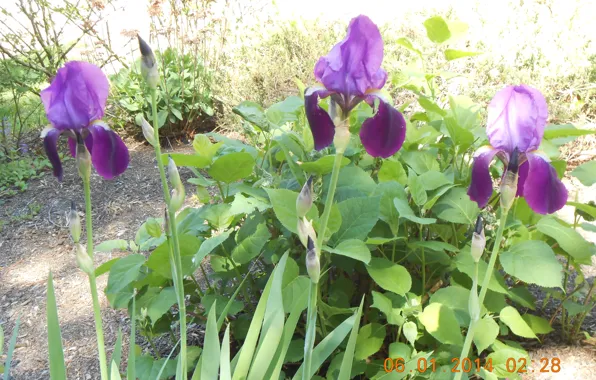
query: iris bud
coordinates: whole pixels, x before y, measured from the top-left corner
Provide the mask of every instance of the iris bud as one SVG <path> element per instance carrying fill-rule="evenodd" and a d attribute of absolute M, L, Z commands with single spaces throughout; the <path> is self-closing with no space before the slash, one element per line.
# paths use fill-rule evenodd
<path fill-rule="evenodd" d="M 150 46 L 138 35 L 137 35 L 139 46 L 140 51 L 142 56 L 141 63 L 141 73 L 144 79 L 150 88 L 155 89 L 159 81 L 159 74 L 157 70 L 157 66 L 155 56 Z"/>
<path fill-rule="evenodd" d="M 145 118 L 141 116 L 140 119 L 140 123 L 142 130 L 142 132 L 145 138 L 152 146 L 156 146 L 156 143 L 154 135 L 154 129 Z"/>
<path fill-rule="evenodd" d="M 309 276 L 311 280 L 314 284 L 318 283 L 320 276 L 320 263 L 318 255 L 315 248 L 314 241 L 308 236 L 306 259 L 306 268 Z"/>
<path fill-rule="evenodd" d="M 77 138 L 76 155 L 76 162 L 79 174 L 83 180 L 87 181 L 90 179 L 91 169 L 91 157 L 89 152 L 86 147 L 85 143 L 80 133 L 76 133 Z"/>
<path fill-rule="evenodd" d="M 304 185 L 300 193 L 297 198 L 296 203 L 296 208 L 298 217 L 300 218 L 304 217 L 311 208 L 313 204 L 313 178 L 314 177 L 310 176 L 307 181 Z"/>
<path fill-rule="evenodd" d="M 79 243 L 81 234 L 81 221 L 77 211 L 74 201 L 71 201 L 71 208 L 69 214 L 69 223 L 70 233 L 74 243 Z"/>
<path fill-rule="evenodd" d="M 304 247 L 308 249 L 308 240 L 311 239 L 314 243 L 317 238 L 316 233 L 313 227 L 312 222 L 303 217 L 298 219 L 298 224 L 297 229 L 299 238 Z"/>
<path fill-rule="evenodd" d="M 86 252 L 84 247 L 80 244 L 76 244 L 75 248 L 76 260 L 79 267 L 83 272 L 90 275 L 94 272 L 94 267 L 93 262 L 90 256 Z"/>
<path fill-rule="evenodd" d="M 168 172 L 168 176 L 172 187 L 177 188 L 181 185 L 181 182 L 179 174 L 177 167 L 175 163 L 171 157 L 169 157 L 168 168 L 167 167 Z"/>
<path fill-rule="evenodd" d="M 179 210 L 182 206 L 184 202 L 185 198 L 185 191 L 184 186 L 180 185 L 172 190 L 171 194 L 170 207 L 172 207 L 174 211 L 174 212 Z"/>
<path fill-rule="evenodd" d="M 482 217 L 478 216 L 474 233 L 473 232 L 471 247 L 471 254 L 475 262 L 478 263 L 482 255 L 485 248 L 486 242 L 482 221 Z"/>

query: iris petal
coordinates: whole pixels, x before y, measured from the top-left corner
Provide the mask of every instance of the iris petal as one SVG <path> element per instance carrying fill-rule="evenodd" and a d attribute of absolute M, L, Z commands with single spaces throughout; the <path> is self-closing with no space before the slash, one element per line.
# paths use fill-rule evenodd
<path fill-rule="evenodd" d="M 89 127 L 92 136 L 92 164 L 100 175 L 107 179 L 111 179 L 123 173 L 128 166 L 129 160 L 129 153 L 127 147 L 118 135 L 113 131 L 103 122 L 96 122 Z"/>
<path fill-rule="evenodd" d="M 478 203 L 478 206 L 482 208 L 486 206 L 493 192 L 493 184 L 489 169 L 490 164 L 494 157 L 498 152 L 500 151 L 491 147 L 483 147 L 477 151 L 474 159 L 472 171 L 471 182 L 468 192 L 470 199 Z"/>
<path fill-rule="evenodd" d="M 542 214 L 548 214 L 556 212 L 566 204 L 568 196 L 568 192 L 564 185 L 558 177 L 555 170 L 546 159 L 536 154 L 527 153 L 528 165 L 528 174 L 523 186 L 523 194 L 529 206 L 536 212 Z"/>
<path fill-rule="evenodd" d="M 312 87 L 305 90 L 305 111 L 314 140 L 315 149 L 320 150 L 328 146 L 332 143 L 335 132 L 335 126 L 329 114 L 322 108 L 318 104 L 319 98 L 323 98 L 329 96 L 330 92 L 319 87 Z"/>
<path fill-rule="evenodd" d="M 381 100 L 378 104 L 378 108 L 376 114 L 363 122 L 360 132 L 360 138 L 368 154 L 374 157 L 381 157 L 386 158 L 391 156 L 397 152 L 401 147 L 405 139 L 406 127 L 406 122 L 402 114 L 397 110 L 387 103 Z"/>
<path fill-rule="evenodd" d="M 57 143 L 61 133 L 61 131 L 52 127 L 48 127 L 43 130 L 41 136 L 44 140 L 43 144 L 47 156 L 53 168 L 53 174 L 60 182 L 62 179 L 63 171 L 60 159 L 57 148 Z"/>
<path fill-rule="evenodd" d="M 519 167 L 518 178 L 518 182 L 516 196 L 521 197 L 523 196 L 523 190 L 525 182 L 527 178 L 529 169 L 529 165 L 528 161 L 524 161 Z"/>

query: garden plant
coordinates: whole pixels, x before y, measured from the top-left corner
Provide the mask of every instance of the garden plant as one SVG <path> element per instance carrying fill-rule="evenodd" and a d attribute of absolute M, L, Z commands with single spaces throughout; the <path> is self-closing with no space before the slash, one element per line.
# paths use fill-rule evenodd
<path fill-rule="evenodd" d="M 527 84 L 503 83 L 486 107 L 463 95 L 453 96 L 441 90 L 453 77 L 447 72 L 401 73 L 398 78 L 383 68 L 384 48 L 395 41 L 383 41 L 378 26 L 364 14 L 350 20 L 345 36 L 314 64 L 314 83 L 296 81 L 297 93 L 266 108 L 247 99 L 233 108 L 243 125 L 239 139 L 213 132 L 193 135 L 193 153 L 162 153 L 164 125 L 190 119 L 192 114 L 214 115 L 208 84 L 197 95 L 183 89 L 198 77 L 212 79 L 196 57 L 169 49 L 160 54 L 138 35 L 140 72 L 132 79 L 120 73 L 111 81 L 120 103 L 141 128 L 145 141 L 153 147 L 163 195 L 159 215 L 148 215 L 132 240 L 97 241 L 93 234 L 91 170 L 110 181 L 129 169 L 129 150 L 119 135 L 103 120 L 111 87 L 107 77 L 97 65 L 81 61 L 64 62 L 40 96 L 50 125 L 42 131 L 43 145 L 57 181 L 64 175 L 57 142 L 65 136 L 82 182 L 85 222 L 83 227 L 74 201 L 68 214 L 75 261 L 88 278 L 94 315 L 100 379 L 372 379 L 519 379 L 530 371 L 557 374 L 564 365 L 559 358 L 530 359 L 524 342 L 541 339 L 553 329 L 553 321 L 538 315 L 539 304 L 529 288 L 539 288 L 550 298 L 561 300 L 561 329 L 570 342 L 583 335 L 582 322 L 596 305 L 595 280 L 583 277 L 581 264 L 590 264 L 596 249 L 578 231 L 595 231 L 596 206 L 573 201 L 562 181 L 567 162 L 559 159 L 560 146 L 591 131 L 550 123 L 547 102 L 539 89 Z M 121 333 L 114 347 L 106 347 L 96 278 L 107 275 L 105 295 L 112 308 L 124 310 L 129 317 L 128 355 L 124 355 Z M 47 320 L 50 378 L 67 379 L 52 273 L 47 280 Z M 478 53 L 448 47 L 459 27 L 436 15 L 423 23 L 429 39 L 444 51 L 444 60 L 471 59 Z M 115 249 L 127 252 L 96 267 L 93 253 Z M 573 171 L 581 181 L 596 182 L 592 161 Z M 425 54 L 405 37 L 396 43 L 410 52 L 413 60 L 425 60 Z M 387 89 L 394 85 L 410 92 L 412 103 L 397 102 Z M 169 355 L 162 357 L 154 344 L 157 337 L 169 336 Z M 555 214 L 566 205 L 575 208 L 574 223 L 567 223 Z M 17 322 L 3 371 L 7 380 L 18 329 Z M 183 70 L 160 70 L 160 65 L 172 66 L 181 59 Z M 5 336 L 0 326 L 0 356 Z M 180 167 L 193 175 L 184 180 Z M 190 196 L 199 201 L 188 205 Z"/>

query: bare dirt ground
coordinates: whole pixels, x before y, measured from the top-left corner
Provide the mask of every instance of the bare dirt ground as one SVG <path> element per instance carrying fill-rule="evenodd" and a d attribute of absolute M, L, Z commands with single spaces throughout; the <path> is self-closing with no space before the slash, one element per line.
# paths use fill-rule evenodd
<path fill-rule="evenodd" d="M 76 173 L 73 159 L 64 163 L 64 179 L 61 184 L 49 173 L 41 179 L 32 181 L 27 191 L 9 199 L 0 206 L 0 274 L 0 322 L 8 338 L 18 317 L 21 322 L 11 373 L 13 379 L 20 380 L 49 379 L 47 356 L 47 332 L 45 327 L 46 283 L 49 270 L 53 272 L 69 379 L 99 379 L 99 373 L 92 308 L 87 277 L 77 268 L 65 216 L 73 199 L 81 210 L 84 204 L 81 181 Z M 148 216 L 160 217 L 162 206 L 161 188 L 152 147 L 130 141 L 131 161 L 129 170 L 113 181 L 106 181 L 94 173 L 92 177 L 92 199 L 95 243 L 117 238 L 133 239 L 137 229 Z M 524 379 L 596 379 L 596 342 L 591 341 L 572 347 L 559 343 L 554 336 L 541 347 L 538 343 L 532 344 L 531 355 L 536 362 L 541 358 L 560 358 L 562 370 L 558 373 L 529 372 Z M 103 293 L 108 278 L 105 274 L 98 281 L 108 356 L 111 354 L 119 327 L 125 332 L 130 328 L 126 312 L 111 309 Z M 596 185 L 588 189 L 579 187 L 575 179 L 566 181 L 567 186 L 576 188 L 580 201 L 596 200 Z M 596 315 L 594 311 L 583 325 L 594 334 L 596 330 Z M 111 254 L 96 253 L 96 266 L 112 258 Z M 584 268 L 593 276 L 596 272 L 596 261 L 593 266 Z M 596 243 L 596 234 L 586 234 L 586 238 Z M 568 220 L 570 211 L 565 209 L 561 216 Z M 125 333 L 123 352 L 128 345 Z M 538 372 L 538 363 L 531 368 Z M 193 194 L 189 187 L 187 194 Z"/>

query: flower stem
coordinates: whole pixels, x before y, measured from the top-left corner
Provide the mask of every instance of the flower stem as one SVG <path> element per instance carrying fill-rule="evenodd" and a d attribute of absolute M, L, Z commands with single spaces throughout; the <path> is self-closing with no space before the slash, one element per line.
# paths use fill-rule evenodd
<path fill-rule="evenodd" d="M 167 210 L 170 223 L 168 223 L 169 233 L 168 237 L 169 243 L 172 248 L 170 251 L 170 261 L 172 268 L 172 274 L 179 307 L 180 338 L 181 340 L 179 353 L 181 360 L 178 361 L 181 367 L 181 372 L 185 380 L 187 375 L 186 362 L 187 340 L 186 333 L 187 329 L 186 322 L 186 310 L 183 283 L 182 266 L 175 213 L 170 204 L 171 199 L 167 182 L 164 165 L 161 158 L 161 150 L 159 138 L 159 129 L 157 107 L 157 101 L 156 88 L 151 89 L 152 110 L 154 133 L 154 148 L 160 175 L 162 186 L 164 199 L 167 206 Z"/>
<path fill-rule="evenodd" d="M 496 236 L 487 269 L 483 281 L 479 297 L 479 307 L 481 308 L 488 289 L 488 285 L 492 276 L 496 262 L 501 243 L 506 222 L 509 209 L 501 208 L 501 216 Z M 471 320 L 460 356 L 458 357 L 462 360 L 467 357 L 471 346 L 474 334 L 474 326 L 475 322 Z M 460 380 L 462 375 L 462 371 L 456 373 L 454 380 Z M 478 263 L 475 267 L 477 272 Z M 474 288 L 470 291 L 476 291 Z M 478 275 L 476 272 L 476 278 Z"/>
<path fill-rule="evenodd" d="M 105 347 L 100 304 L 97 290 L 96 279 L 94 271 L 91 271 L 88 276 L 92 298 L 96 331 L 99 361 L 100 361 L 100 374 L 102 380 L 108 380 L 108 371 Z M 94 256 L 93 247 L 92 218 L 90 182 L 90 178 L 83 178 L 85 202 L 86 212 L 85 210 L 87 243 L 87 253 L 90 257 L 92 261 Z"/>
<path fill-rule="evenodd" d="M 334 195 L 339 177 L 339 173 L 343 156 L 343 153 L 336 152 L 335 156 L 334 163 L 331 179 L 328 190 L 326 200 L 322 217 L 318 233 L 318 242 L 317 247 L 321 248 L 324 241 L 325 233 L 329 219 L 332 206 L 333 206 Z"/>

